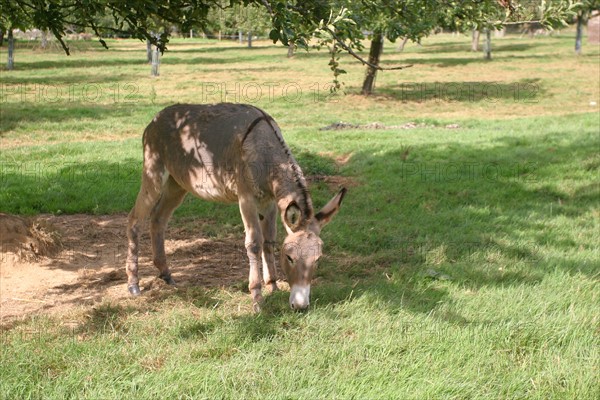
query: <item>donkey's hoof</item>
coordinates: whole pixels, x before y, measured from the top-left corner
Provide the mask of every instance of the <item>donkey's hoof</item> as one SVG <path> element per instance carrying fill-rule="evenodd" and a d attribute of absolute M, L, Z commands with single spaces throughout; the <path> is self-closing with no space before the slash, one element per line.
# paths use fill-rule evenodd
<path fill-rule="evenodd" d="M 259 291 L 258 293 L 253 293 L 252 299 L 253 303 L 253 311 L 256 313 L 260 313 L 262 310 L 264 303 L 264 299 L 262 295 L 261 295 Z"/>
<path fill-rule="evenodd" d="M 140 289 L 138 284 L 130 284 L 132 285 L 128 285 L 128 289 L 131 295 L 135 296 L 139 296 L 141 293 Z"/>
<path fill-rule="evenodd" d="M 167 284 L 171 285 L 175 285 L 175 281 L 172 278 L 170 274 L 168 275 L 160 275 L 159 277 L 164 280 Z"/>
<path fill-rule="evenodd" d="M 278 288 L 276 282 L 273 282 L 266 284 L 265 287 L 267 293 L 272 293 L 278 291 Z"/>

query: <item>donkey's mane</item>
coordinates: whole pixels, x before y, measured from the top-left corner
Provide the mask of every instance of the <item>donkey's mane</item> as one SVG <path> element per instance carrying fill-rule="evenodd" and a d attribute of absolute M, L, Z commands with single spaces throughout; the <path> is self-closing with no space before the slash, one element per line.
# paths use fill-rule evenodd
<path fill-rule="evenodd" d="M 298 188 L 301 195 L 303 204 L 299 205 L 301 208 L 302 214 L 306 219 L 306 221 L 310 220 L 313 216 L 313 209 L 309 191 L 307 187 L 300 167 L 293 157 L 289 148 L 285 142 L 282 135 L 277 130 L 273 124 L 274 120 L 273 118 L 258 107 L 253 107 L 263 115 L 254 120 L 250 125 L 243 139 L 244 141 L 250 132 L 261 120 L 265 120 L 268 123 L 287 157 L 293 174 L 294 180 Z"/>

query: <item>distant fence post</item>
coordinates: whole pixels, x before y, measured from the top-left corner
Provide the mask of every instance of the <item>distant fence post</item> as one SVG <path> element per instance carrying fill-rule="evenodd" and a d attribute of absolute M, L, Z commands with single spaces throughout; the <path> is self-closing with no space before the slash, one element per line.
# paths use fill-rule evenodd
<path fill-rule="evenodd" d="M 152 55 L 152 62 L 151 75 L 157 77 L 155 76 L 159 76 L 159 66 L 160 62 L 159 57 L 160 59 L 158 48 L 155 48 Z"/>

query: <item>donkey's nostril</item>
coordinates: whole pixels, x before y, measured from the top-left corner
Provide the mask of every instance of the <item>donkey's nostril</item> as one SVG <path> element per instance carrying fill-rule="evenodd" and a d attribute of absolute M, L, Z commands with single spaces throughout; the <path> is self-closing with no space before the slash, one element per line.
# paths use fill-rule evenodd
<path fill-rule="evenodd" d="M 292 309 L 297 310 L 302 310 L 306 309 L 309 305 L 310 301 L 309 302 L 310 296 L 310 285 L 293 285 L 291 289 L 290 298 L 290 305 Z"/>

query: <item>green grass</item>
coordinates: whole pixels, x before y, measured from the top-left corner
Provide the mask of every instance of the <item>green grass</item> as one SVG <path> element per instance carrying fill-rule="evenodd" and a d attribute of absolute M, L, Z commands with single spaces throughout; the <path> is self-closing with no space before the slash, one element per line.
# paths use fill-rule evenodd
<path fill-rule="evenodd" d="M 19 214 L 54 213 L 113 213 L 129 211 L 139 188 L 142 130 L 155 112 L 174 101 L 201 101 L 207 82 L 259 82 L 298 83 L 304 93 L 296 102 L 280 96 L 256 102 L 278 120 L 306 175 L 340 175 L 354 182 L 337 218 L 322 234 L 326 247 L 307 314 L 290 312 L 286 293 L 271 294 L 261 315 L 252 315 L 248 294 L 236 287 L 216 289 L 191 288 L 140 299 L 102 303 L 60 316 L 32 316 L 3 330 L 0 339 L 0 398 L 17 399 L 207 398 L 321 399 L 382 398 L 596 399 L 600 396 L 599 369 L 600 165 L 600 116 L 589 101 L 599 102 L 598 48 L 586 47 L 584 57 L 572 57 L 572 36 L 567 35 L 530 39 L 495 39 L 495 59 L 489 63 L 468 52 L 468 38 L 436 36 L 397 55 L 389 44 L 383 59 L 391 63 L 415 63 L 414 67 L 398 74 L 386 73 L 378 77 L 378 95 L 365 99 L 356 95 L 363 69 L 353 64 L 348 67 L 347 96 L 316 102 L 310 85 L 329 83 L 325 54 L 298 54 L 294 60 L 285 60 L 285 49 L 266 45 L 249 50 L 210 41 L 176 41 L 164 58 L 160 79 L 149 79 L 143 45 L 132 41 L 112 42 L 110 52 L 84 43 L 71 59 L 55 51 L 43 52 L 21 44 L 16 55 L 17 71 L 1 73 L 4 86 L 98 84 L 104 96 L 93 102 L 59 100 L 54 103 L 12 96 L 0 104 L 0 211 Z M 480 88 L 486 82 L 498 82 L 499 94 L 471 97 L 404 94 L 402 83 L 471 83 Z M 175 215 L 174 224 L 188 224 L 196 218 L 211 219 L 240 230 L 238 208 L 188 199 Z M 413 129 L 322 131 L 317 129 L 339 120 L 363 124 L 377 121 L 396 126 L 412 120 L 426 125 Z M 136 98 L 116 101 L 109 88 L 137 84 Z M 333 189 L 318 181 L 311 188 L 317 206 L 325 203 Z M 511 90 L 523 84 L 536 84 L 535 96 L 515 97 Z M 335 164 L 335 157 L 349 156 L 347 163 Z M 459 129 L 445 128 L 455 122 Z"/>

